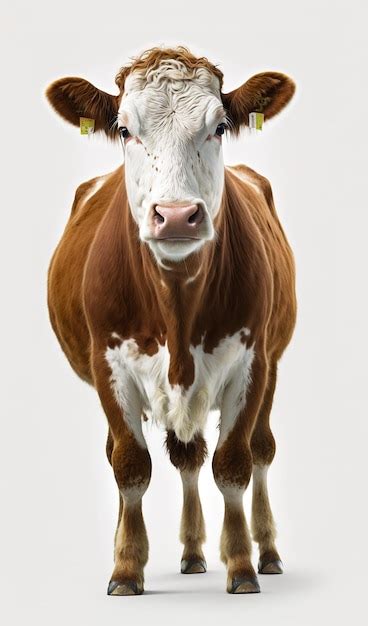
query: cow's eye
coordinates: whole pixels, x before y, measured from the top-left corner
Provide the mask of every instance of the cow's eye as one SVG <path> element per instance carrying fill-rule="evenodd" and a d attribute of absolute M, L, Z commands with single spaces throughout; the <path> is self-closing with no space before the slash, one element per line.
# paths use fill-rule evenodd
<path fill-rule="evenodd" d="M 222 123 L 218 125 L 216 129 L 216 135 L 220 136 L 224 134 L 226 128 L 226 124 L 224 123 Z"/>
<path fill-rule="evenodd" d="M 123 126 L 121 127 L 119 127 L 119 133 L 121 138 L 125 138 L 129 137 L 130 134 L 127 128 L 128 127 Z"/>

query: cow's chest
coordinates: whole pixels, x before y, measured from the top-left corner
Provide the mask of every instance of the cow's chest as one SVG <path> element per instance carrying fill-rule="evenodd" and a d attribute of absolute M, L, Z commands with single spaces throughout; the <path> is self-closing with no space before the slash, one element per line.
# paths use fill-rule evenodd
<path fill-rule="evenodd" d="M 158 351 L 151 355 L 142 353 L 134 339 L 123 340 L 120 345 L 107 349 L 106 358 L 111 369 L 111 384 L 116 398 L 124 413 L 124 417 L 135 433 L 143 412 L 156 421 L 161 423 L 168 429 L 173 429 L 181 441 L 189 441 L 197 431 L 202 429 L 210 409 L 221 409 L 228 391 L 232 389 L 233 403 L 227 410 L 239 411 L 244 402 L 254 353 L 253 347 L 247 347 L 246 340 L 250 330 L 243 328 L 234 334 L 223 338 L 211 353 L 205 352 L 202 343 L 189 349 L 194 361 L 194 382 L 188 389 L 178 384 L 170 385 L 169 378 L 170 354 L 167 344 L 158 346 Z"/>

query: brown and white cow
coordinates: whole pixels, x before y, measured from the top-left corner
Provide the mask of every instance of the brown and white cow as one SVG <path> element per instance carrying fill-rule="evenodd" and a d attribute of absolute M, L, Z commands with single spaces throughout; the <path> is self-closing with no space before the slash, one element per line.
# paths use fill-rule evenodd
<path fill-rule="evenodd" d="M 68 224 L 50 265 L 48 300 L 52 326 L 67 357 L 78 376 L 96 387 L 109 424 L 107 454 L 113 468 L 120 495 L 119 519 L 115 540 L 115 566 L 108 589 L 112 595 L 140 594 L 143 590 L 143 570 L 148 558 L 148 543 L 141 507 L 142 499 L 151 478 L 151 459 L 142 430 L 142 419 L 152 418 L 167 430 L 167 447 L 172 463 L 181 471 L 184 499 L 180 539 L 184 545 L 181 567 L 182 573 L 198 573 L 207 570 L 202 548 L 206 535 L 198 489 L 198 474 L 207 453 L 203 433 L 209 411 L 220 409 L 219 439 L 213 459 L 214 479 L 224 498 L 225 508 L 220 555 L 227 568 L 227 591 L 231 593 L 258 593 L 259 585 L 251 561 L 251 542 L 242 504 L 244 492 L 253 474 L 252 532 L 260 551 L 258 571 L 263 574 L 282 573 L 282 565 L 275 544 L 275 528 L 267 492 L 266 475 L 276 449 L 269 422 L 279 360 L 293 333 L 296 310 L 293 257 L 276 213 L 269 182 L 246 166 L 224 167 L 221 142 L 224 131 L 237 135 L 252 111 L 263 112 L 266 120 L 279 112 L 292 97 L 295 84 L 285 75 L 273 72 L 258 74 L 230 93 L 222 93 L 222 73 L 205 58 L 196 58 L 186 48 L 168 49 L 151 49 L 117 74 L 118 96 L 106 94 L 85 80 L 73 77 L 55 81 L 47 90 L 47 98 L 60 115 L 77 126 L 81 116 L 95 119 L 95 129 L 122 141 L 126 164 L 112 173 L 84 183 L 77 190 Z"/>

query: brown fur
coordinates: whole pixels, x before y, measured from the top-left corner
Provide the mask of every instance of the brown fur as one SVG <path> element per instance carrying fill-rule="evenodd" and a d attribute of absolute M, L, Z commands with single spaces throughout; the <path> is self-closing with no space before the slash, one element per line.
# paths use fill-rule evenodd
<path fill-rule="evenodd" d="M 254 540 L 259 544 L 260 560 L 269 562 L 278 560 L 280 559 L 275 545 L 276 531 L 275 525 L 268 497 L 267 488 L 259 488 L 254 486 L 253 490 L 252 505 L 252 535 Z"/>
<path fill-rule="evenodd" d="M 292 97 L 295 91 L 295 85 L 289 77 L 283 74 L 276 72 L 266 72 L 255 75 L 240 87 L 227 94 L 222 94 L 222 98 L 224 106 L 228 112 L 231 123 L 231 127 L 234 133 L 238 134 L 241 126 L 248 125 L 249 113 L 254 112 L 260 112 L 264 114 L 265 121 L 271 118 L 282 110 Z"/>
<path fill-rule="evenodd" d="M 76 77 L 67 77 L 58 80 L 51 84 L 47 90 L 46 95 L 50 103 L 63 118 L 74 125 L 79 126 L 81 117 L 91 118 L 95 120 L 95 131 L 104 131 L 108 136 L 112 137 L 117 133 L 114 124 L 117 115 L 120 98 L 106 93 L 98 89 L 86 80 Z"/>
<path fill-rule="evenodd" d="M 148 543 L 141 511 L 141 499 L 150 481 L 151 463 L 148 451 L 140 446 L 127 426 L 110 387 L 110 371 L 105 358 L 106 347 L 116 345 L 111 333 L 135 339 L 141 352 L 151 355 L 166 341 L 170 352 L 169 382 L 188 388 L 193 381 L 195 372 L 189 345 L 198 345 L 204 336 L 204 351 L 212 352 L 221 339 L 247 326 L 252 333 L 241 340 L 255 346 L 255 358 L 252 367 L 252 382 L 245 407 L 224 443 L 216 451 L 213 461 L 214 478 L 224 495 L 225 511 L 221 553 L 228 567 L 228 589 L 235 577 L 255 576 L 250 560 L 250 539 L 239 495 L 249 484 L 253 463 L 270 464 L 275 451 L 275 443 L 269 427 L 269 418 L 276 378 L 276 365 L 292 335 L 296 312 L 293 257 L 276 213 L 268 181 L 243 165 L 226 169 L 222 205 L 215 221 L 216 241 L 208 242 L 199 253 L 171 267 L 170 272 L 158 267 L 149 249 L 139 241 L 138 229 L 129 209 L 122 166 L 106 178 L 98 192 L 86 199 L 95 181 L 89 181 L 78 188 L 69 221 L 50 265 L 48 288 L 48 299 L 51 323 L 63 349 L 72 366 L 79 376 L 96 387 L 109 423 L 107 451 L 120 492 L 119 524 L 116 535 L 116 565 L 112 579 L 122 582 L 134 581 L 143 587 L 143 568 L 148 556 Z M 48 98 L 65 119 L 77 124 L 81 114 L 97 119 L 97 127 L 112 135 L 111 125 L 128 72 L 155 67 L 164 59 L 175 58 L 183 61 L 190 70 L 203 65 L 215 74 L 222 84 L 222 74 L 204 58 L 197 59 L 183 48 L 173 50 L 151 49 L 117 75 L 120 96 L 108 96 L 81 79 L 67 79 L 54 83 L 48 90 Z M 196 480 L 188 480 L 190 476 L 197 476 L 206 454 L 206 445 L 200 433 L 185 447 L 169 431 L 167 445 L 172 462 L 182 472 L 184 496 L 181 536 L 184 544 L 184 558 L 203 557 L 204 525 Z M 282 74 L 268 73 L 254 77 L 239 89 L 223 96 L 235 132 L 247 122 L 249 110 L 262 110 L 268 118 L 276 114 L 290 98 L 294 90 L 293 83 Z M 267 493 L 263 490 L 254 504 L 255 533 L 262 551 L 271 553 L 274 547 L 268 540 L 273 533 Z M 187 276 L 194 276 L 199 271 L 198 277 L 187 284 Z"/>
<path fill-rule="evenodd" d="M 147 535 L 142 513 L 142 506 L 141 500 L 131 505 L 125 505 L 123 509 L 120 523 L 116 534 L 115 551 L 115 565 L 111 580 L 122 584 L 134 582 L 137 583 L 139 590 L 143 590 L 144 574 L 144 566 L 147 564 L 149 547 Z"/>
<path fill-rule="evenodd" d="M 194 471 L 202 466 L 207 455 L 207 446 L 202 434 L 197 433 L 192 440 L 187 445 L 177 439 L 174 431 L 167 431 L 166 445 L 171 461 L 174 466 L 182 471 Z"/>
<path fill-rule="evenodd" d="M 191 561 L 197 561 L 204 560 L 204 556 L 202 550 L 202 545 L 205 541 L 206 537 L 205 532 L 205 526 L 201 504 L 198 489 L 198 478 L 200 466 L 193 470 L 182 470 L 181 475 L 183 483 L 183 506 L 180 531 L 180 539 L 184 546 L 182 560 Z"/>
<path fill-rule="evenodd" d="M 270 465 L 274 457 L 276 448 L 274 438 L 269 425 L 269 419 L 276 383 L 276 365 L 273 364 L 269 370 L 266 390 L 263 397 L 262 404 L 259 411 L 251 439 L 251 447 L 253 463 L 261 465 Z"/>
<path fill-rule="evenodd" d="M 115 81 L 121 90 L 124 90 L 125 81 L 128 75 L 135 71 L 142 71 L 153 70 L 157 68 L 162 62 L 170 59 L 174 59 L 182 63 L 190 70 L 194 70 L 201 67 L 204 67 L 217 77 L 221 88 L 223 80 L 223 73 L 205 57 L 195 57 L 185 46 L 179 46 L 175 48 L 163 48 L 155 47 L 144 52 L 138 57 L 134 58 L 130 65 L 122 67 L 116 76 Z"/>
<path fill-rule="evenodd" d="M 225 500 L 225 509 L 223 527 L 221 537 L 220 550 L 221 560 L 226 564 L 228 576 L 227 581 L 227 590 L 230 591 L 234 579 L 248 578 L 255 579 L 255 573 L 250 559 L 251 551 L 251 541 L 243 509 L 243 507 L 235 506 L 230 502 Z"/>

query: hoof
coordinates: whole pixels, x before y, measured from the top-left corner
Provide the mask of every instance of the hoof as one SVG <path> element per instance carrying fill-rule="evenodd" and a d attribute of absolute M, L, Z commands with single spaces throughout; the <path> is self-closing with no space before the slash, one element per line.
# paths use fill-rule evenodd
<path fill-rule="evenodd" d="M 184 558 L 181 562 L 181 574 L 188 574 L 205 573 L 207 569 L 206 563 L 204 559 L 198 559 L 186 560 Z"/>
<path fill-rule="evenodd" d="M 143 592 L 143 588 L 139 588 L 137 583 L 134 581 L 119 582 L 117 581 L 110 581 L 107 592 L 108 595 L 120 596 L 124 596 L 141 595 Z"/>
<path fill-rule="evenodd" d="M 274 561 L 263 563 L 259 560 L 258 569 L 258 573 L 263 574 L 282 574 L 283 572 L 283 565 L 281 561 L 282 560 L 274 560 Z"/>
<path fill-rule="evenodd" d="M 258 581 L 256 577 L 252 578 L 247 578 L 244 577 L 240 578 L 235 578 L 232 580 L 231 589 L 227 592 L 235 594 L 260 593 L 260 587 Z"/>

